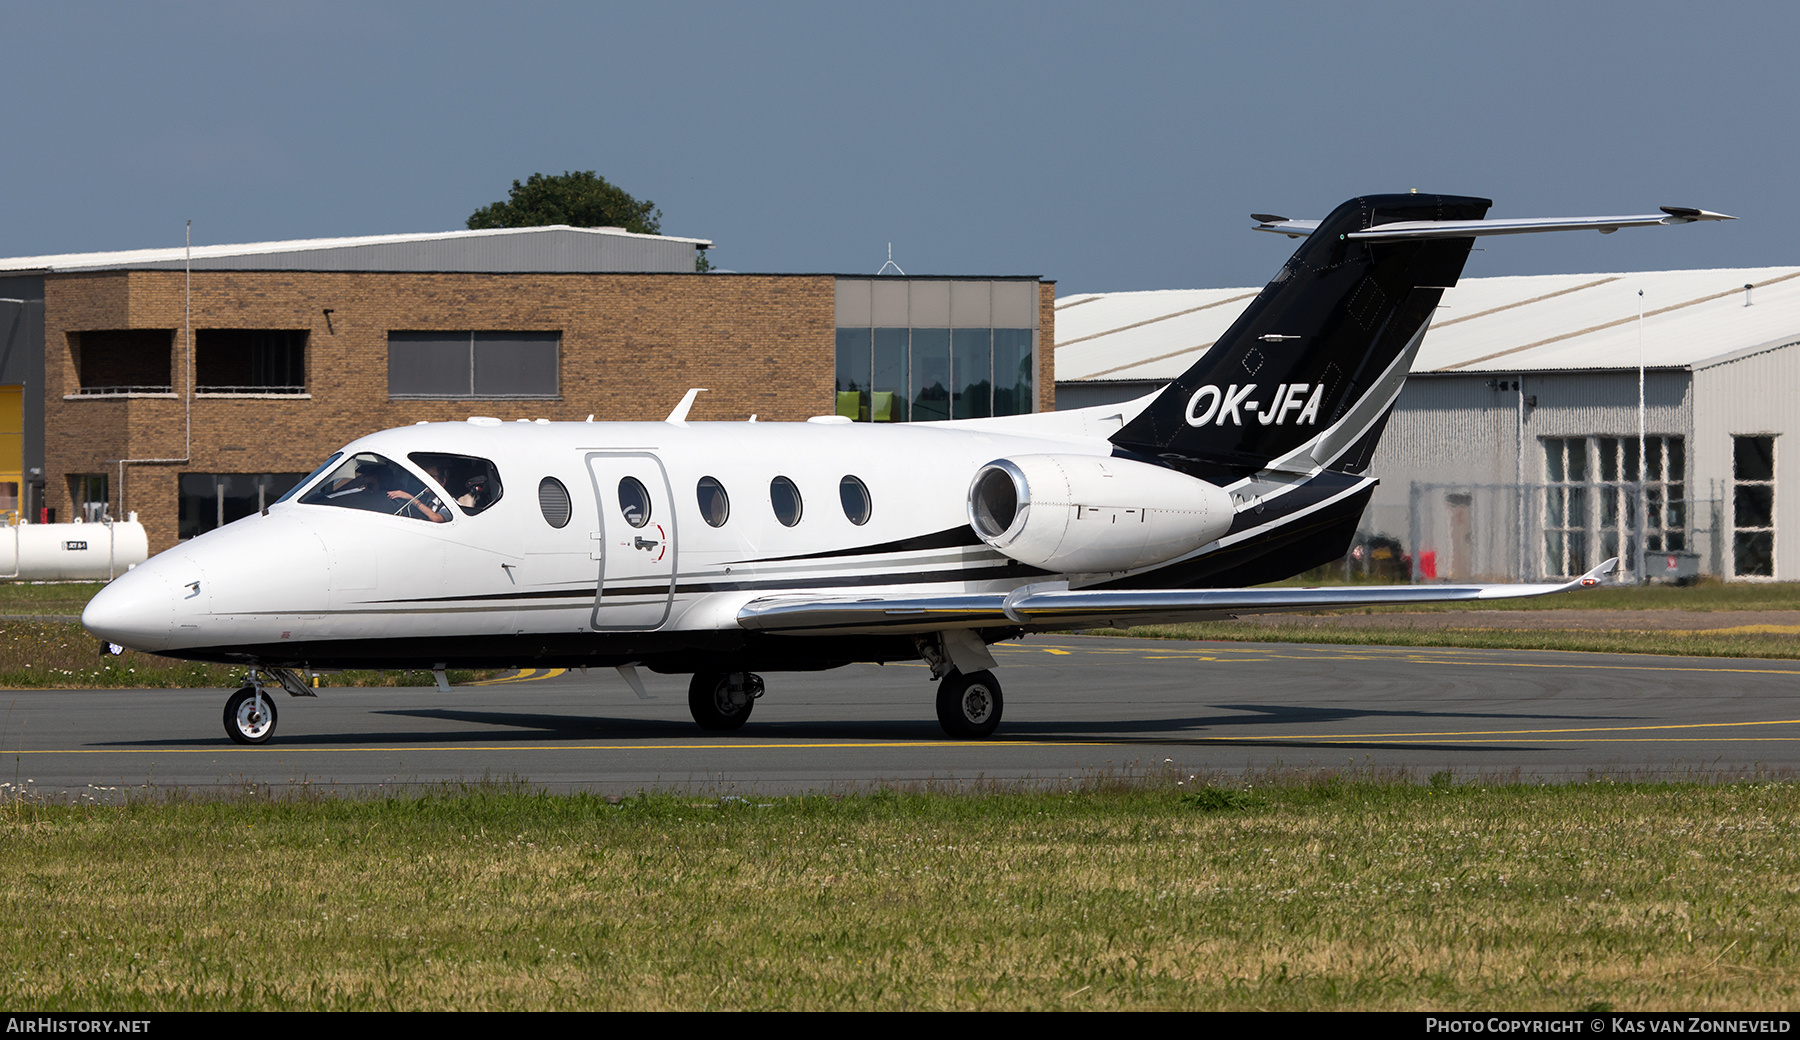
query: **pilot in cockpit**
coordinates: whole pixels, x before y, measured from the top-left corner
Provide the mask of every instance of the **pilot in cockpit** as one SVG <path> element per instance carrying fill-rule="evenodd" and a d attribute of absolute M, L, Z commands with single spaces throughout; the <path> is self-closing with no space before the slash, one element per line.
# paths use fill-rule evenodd
<path fill-rule="evenodd" d="M 329 503 L 379 511 L 403 512 L 411 508 L 424 518 L 436 524 L 448 521 L 445 507 L 435 494 L 422 487 L 417 494 L 404 489 L 402 485 L 417 482 L 398 480 L 392 467 L 384 462 L 358 458 L 354 476 L 343 478 L 332 484 L 324 497 Z M 398 508 L 390 508 L 380 503 L 383 498 L 398 504 Z"/>

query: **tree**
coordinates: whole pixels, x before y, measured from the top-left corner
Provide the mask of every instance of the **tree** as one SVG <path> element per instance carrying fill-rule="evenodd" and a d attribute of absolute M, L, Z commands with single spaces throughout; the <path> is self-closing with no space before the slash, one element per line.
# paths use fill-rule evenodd
<path fill-rule="evenodd" d="M 480 208 L 466 220 L 469 229 L 542 226 L 560 224 L 582 227 L 619 227 L 634 233 L 659 234 L 661 213 L 652 201 L 636 199 L 592 171 L 566 172 L 556 177 L 534 172 L 523 185 L 515 179 L 507 199 Z"/>

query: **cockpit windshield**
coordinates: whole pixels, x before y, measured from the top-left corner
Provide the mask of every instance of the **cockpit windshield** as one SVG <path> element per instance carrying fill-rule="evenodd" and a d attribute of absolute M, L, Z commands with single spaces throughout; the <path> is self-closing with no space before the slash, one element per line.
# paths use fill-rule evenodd
<path fill-rule="evenodd" d="M 301 481 L 295 484 L 286 492 L 277 499 L 275 504 L 286 502 L 294 497 L 315 479 L 324 473 L 344 456 L 339 452 L 334 454 Z"/>
<path fill-rule="evenodd" d="M 409 471 L 377 453 L 362 452 L 351 456 L 298 500 L 303 504 L 327 505 L 385 513 L 438 523 L 448 522 L 452 514 L 440 497 Z"/>
<path fill-rule="evenodd" d="M 503 490 L 499 476 L 492 462 L 482 458 L 442 453 L 413 452 L 407 457 L 447 491 L 465 514 L 476 515 L 501 499 Z"/>

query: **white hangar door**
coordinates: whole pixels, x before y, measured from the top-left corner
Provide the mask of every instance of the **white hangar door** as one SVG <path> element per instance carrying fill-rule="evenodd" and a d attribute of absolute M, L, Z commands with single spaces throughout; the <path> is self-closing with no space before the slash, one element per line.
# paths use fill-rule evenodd
<path fill-rule="evenodd" d="M 648 452 L 593 452 L 586 456 L 598 506 L 599 530 L 592 532 L 599 561 L 600 579 L 591 622 L 594 630 L 645 630 L 659 628 L 669 616 L 676 572 L 676 530 L 670 485 L 660 460 Z"/>

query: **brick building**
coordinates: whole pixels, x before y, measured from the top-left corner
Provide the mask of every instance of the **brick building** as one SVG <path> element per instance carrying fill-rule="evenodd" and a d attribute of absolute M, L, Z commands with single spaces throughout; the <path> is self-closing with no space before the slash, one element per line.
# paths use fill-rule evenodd
<path fill-rule="evenodd" d="M 154 551 L 247 514 L 278 497 L 345 441 L 385 427 L 468 417 L 660 420 L 688 387 L 707 387 L 689 415 L 693 419 L 791 421 L 833 411 L 866 421 L 900 421 L 1052 409 L 1053 284 L 1036 278 L 944 278 L 692 273 L 700 240 L 564 227 L 308 241 L 0 260 L 0 508 L 60 519 L 139 513 Z"/>

